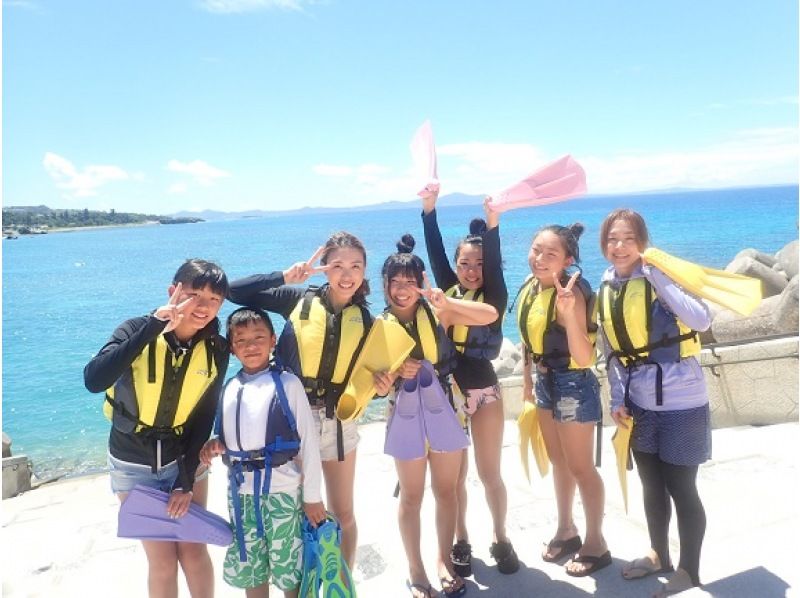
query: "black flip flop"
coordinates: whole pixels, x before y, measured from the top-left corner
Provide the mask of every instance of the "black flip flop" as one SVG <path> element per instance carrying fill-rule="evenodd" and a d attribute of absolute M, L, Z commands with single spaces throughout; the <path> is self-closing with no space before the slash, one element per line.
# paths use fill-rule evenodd
<path fill-rule="evenodd" d="M 565 540 L 553 540 L 546 545 L 546 549 L 544 554 L 542 554 L 542 559 L 547 562 L 558 562 L 566 557 L 574 555 L 582 546 L 582 539 L 577 535 Z M 553 549 L 558 549 L 556 553 L 549 556 L 545 553 L 549 553 Z"/>
<path fill-rule="evenodd" d="M 577 572 L 573 572 L 565 567 L 565 572 L 572 577 L 582 577 L 590 575 L 611 564 L 612 560 L 610 551 L 607 551 L 600 556 L 582 555 L 575 555 L 570 562 L 583 563 L 589 564 L 589 567 Z"/>

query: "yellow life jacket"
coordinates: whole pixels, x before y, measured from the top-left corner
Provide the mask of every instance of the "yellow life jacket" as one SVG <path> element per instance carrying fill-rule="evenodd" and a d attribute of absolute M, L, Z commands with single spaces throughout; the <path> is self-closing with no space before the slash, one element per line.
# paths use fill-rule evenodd
<path fill-rule="evenodd" d="M 612 351 L 607 359 L 618 358 L 624 366 L 639 363 L 659 363 L 674 362 L 700 354 L 701 348 L 698 334 L 665 309 L 660 303 L 652 286 L 645 278 L 635 278 L 622 283 L 617 291 L 607 281 L 601 285 L 599 303 L 599 320 Z"/>
<path fill-rule="evenodd" d="M 566 330 L 557 321 L 555 306 L 556 291 L 554 286 L 542 289 L 537 279 L 532 276 L 522 285 L 519 293 L 522 297 L 517 309 L 517 321 L 522 340 L 536 363 L 541 363 L 552 370 L 573 369 L 586 369 L 575 363 L 570 354 Z M 595 296 L 588 282 L 581 276 L 574 287 L 579 289 L 585 298 L 587 331 L 591 344 L 595 344 L 597 327 L 595 323 L 596 315 L 596 307 Z M 592 364 L 596 361 L 593 353 Z"/>
<path fill-rule="evenodd" d="M 371 318 L 366 308 L 360 305 L 351 305 L 344 308 L 337 316 L 326 309 L 316 287 L 309 287 L 303 299 L 296 305 L 289 318 L 296 338 L 301 371 L 301 377 L 310 399 L 321 399 L 326 396 L 332 408 L 349 378 L 352 366 L 355 362 L 369 330 Z"/>
<path fill-rule="evenodd" d="M 438 320 L 428 304 L 424 300 L 420 300 L 413 320 L 409 322 L 402 322 L 388 310 L 383 313 L 382 317 L 388 320 L 397 322 L 403 326 L 415 342 L 415 346 L 410 356 L 415 359 L 424 359 L 430 361 L 437 369 L 443 359 L 439 342 L 438 330 L 440 325 Z"/>
<path fill-rule="evenodd" d="M 179 436 L 183 431 L 183 426 L 204 394 L 217 378 L 218 372 L 209 338 L 196 343 L 177 356 L 170 348 L 162 333 L 147 345 L 127 370 L 106 393 L 106 401 L 103 406 L 104 413 L 120 431 L 160 437 Z"/>
<path fill-rule="evenodd" d="M 492 327 L 487 325 L 482 326 L 474 325 L 452 325 L 447 332 L 457 351 L 469 357 L 484 359 L 494 359 L 499 355 L 503 338 L 501 326 Z M 462 291 L 460 285 L 456 284 L 445 292 L 446 296 L 468 301 L 485 302 L 482 289 Z"/>

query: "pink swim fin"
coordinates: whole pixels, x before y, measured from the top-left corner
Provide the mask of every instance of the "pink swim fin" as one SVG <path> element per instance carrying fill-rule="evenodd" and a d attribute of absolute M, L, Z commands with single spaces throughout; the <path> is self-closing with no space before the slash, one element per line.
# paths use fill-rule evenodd
<path fill-rule="evenodd" d="M 416 131 L 410 143 L 410 148 L 414 166 L 415 176 L 423 187 L 417 195 L 424 198 L 435 192 L 439 192 L 439 182 L 437 174 L 437 160 L 433 135 L 430 120 L 426 120 Z"/>
<path fill-rule="evenodd" d="M 515 208 L 537 206 L 560 202 L 586 193 L 587 189 L 585 171 L 569 154 L 536 171 L 518 183 L 496 194 L 489 203 L 489 208 L 496 212 L 501 213 Z"/>

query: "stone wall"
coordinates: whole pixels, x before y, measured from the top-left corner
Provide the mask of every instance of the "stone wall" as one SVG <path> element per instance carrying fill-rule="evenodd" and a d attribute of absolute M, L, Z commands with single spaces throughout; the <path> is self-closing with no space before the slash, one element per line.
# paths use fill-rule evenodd
<path fill-rule="evenodd" d="M 703 349 L 700 358 L 708 390 L 712 419 L 712 428 L 718 428 L 745 425 L 762 425 L 798 421 L 798 336 L 730 346 Z M 511 375 L 501 378 L 505 418 L 516 418 L 522 409 L 522 375 Z M 605 372 L 602 366 L 594 371 L 600 380 L 605 426 L 614 424 L 608 415 L 609 395 Z"/>

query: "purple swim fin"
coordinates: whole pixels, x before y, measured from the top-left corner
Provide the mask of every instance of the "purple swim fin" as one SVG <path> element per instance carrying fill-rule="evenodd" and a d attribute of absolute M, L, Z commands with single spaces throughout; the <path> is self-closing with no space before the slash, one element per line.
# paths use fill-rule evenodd
<path fill-rule="evenodd" d="M 469 440 L 439 381 L 432 364 L 424 359 L 417 376 L 419 393 L 421 401 L 423 422 L 428 442 L 432 450 L 443 452 L 449 452 L 463 449 L 469 446 Z"/>
<path fill-rule="evenodd" d="M 425 436 L 421 412 L 417 377 L 403 382 L 396 396 L 394 410 L 387 426 L 384 452 L 400 460 L 410 460 L 422 458 L 426 455 Z"/>
<path fill-rule="evenodd" d="M 173 519 L 167 515 L 166 508 L 169 498 L 169 494 L 147 487 L 136 485 L 121 505 L 118 518 L 118 537 L 158 541 L 205 543 L 226 546 L 232 542 L 232 531 L 227 521 L 195 504 L 191 504 L 188 513 L 181 518 Z"/>

